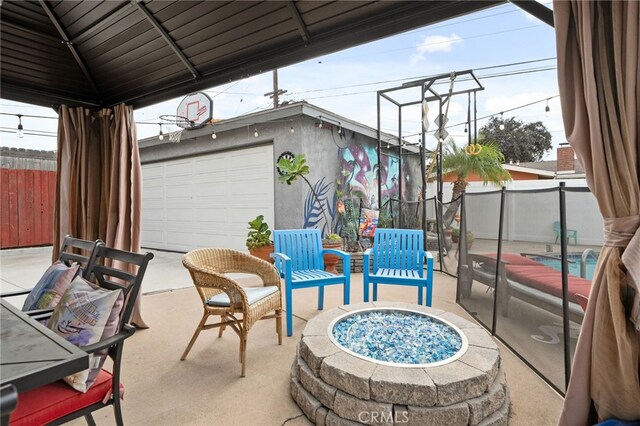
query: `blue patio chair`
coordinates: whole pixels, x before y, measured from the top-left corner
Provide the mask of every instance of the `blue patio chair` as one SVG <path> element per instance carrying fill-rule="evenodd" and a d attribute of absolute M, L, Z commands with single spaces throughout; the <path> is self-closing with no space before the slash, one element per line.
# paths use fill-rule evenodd
<path fill-rule="evenodd" d="M 567 240 L 567 244 L 569 244 L 571 238 L 575 239 L 574 240 L 574 242 L 577 246 L 577 230 L 567 229 L 566 232 Z M 556 233 L 555 243 L 557 243 L 560 238 L 561 234 L 560 222 L 556 220 L 553 224 L 554 230 Z"/>
<path fill-rule="evenodd" d="M 364 251 L 363 262 L 364 302 L 369 302 L 369 285 L 373 283 L 373 301 L 377 301 L 377 284 L 384 284 L 418 286 L 418 304 L 422 305 L 423 297 L 423 288 L 426 292 L 426 306 L 432 306 L 433 260 L 433 254 L 424 251 L 423 244 L 423 232 L 419 230 L 387 229 L 378 228 L 375 233 L 373 247 Z M 427 272 L 424 271 L 424 261 L 426 257 L 427 263 Z M 373 253 L 373 269 L 371 269 L 371 257 Z"/>
<path fill-rule="evenodd" d="M 298 230 L 277 230 L 273 231 L 274 245 L 274 253 L 270 256 L 275 259 L 275 265 L 285 282 L 286 306 L 287 336 L 291 336 L 293 331 L 292 322 L 292 291 L 299 288 L 318 287 L 318 309 L 323 310 L 324 294 L 324 285 L 343 284 L 343 304 L 349 304 L 350 284 L 350 256 L 341 250 L 329 249 L 322 250 L 320 229 L 300 229 Z M 335 254 L 343 258 L 344 273 L 340 276 L 324 271 L 324 265 L 323 254 Z"/>

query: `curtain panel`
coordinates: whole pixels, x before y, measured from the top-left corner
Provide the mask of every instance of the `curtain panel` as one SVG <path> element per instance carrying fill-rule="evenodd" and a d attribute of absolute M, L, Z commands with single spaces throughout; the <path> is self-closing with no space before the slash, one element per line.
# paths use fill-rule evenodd
<path fill-rule="evenodd" d="M 638 144 L 640 89 L 639 85 L 640 3 L 634 1 L 624 2 L 589 1 L 556 1 L 554 5 L 560 96 L 566 137 L 584 166 L 588 185 L 597 199 L 604 220 L 605 240 L 594 275 L 588 304 L 574 356 L 572 372 L 559 425 L 586 425 L 605 419 L 640 420 L 639 348 L 640 344 L 640 321 L 638 315 L 640 300 L 640 151 Z"/>
<path fill-rule="evenodd" d="M 102 239 L 108 247 L 136 252 L 140 252 L 140 226 L 142 186 L 141 168 L 133 108 L 124 104 L 95 111 L 81 107 L 73 108 L 62 105 L 59 111 L 56 200 L 54 215 L 54 240 L 53 260 L 57 259 L 60 243 L 66 234 L 89 240 Z M 140 296 L 137 301 L 132 320 L 137 327 L 147 328 L 140 314 Z"/>

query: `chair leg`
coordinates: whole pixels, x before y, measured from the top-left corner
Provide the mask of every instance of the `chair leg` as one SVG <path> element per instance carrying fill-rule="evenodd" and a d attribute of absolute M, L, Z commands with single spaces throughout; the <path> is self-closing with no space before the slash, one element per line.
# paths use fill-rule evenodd
<path fill-rule="evenodd" d="M 377 301 L 378 285 L 375 281 L 373 284 L 372 282 L 373 290 L 373 302 Z"/>
<path fill-rule="evenodd" d="M 350 270 L 346 270 L 348 271 L 345 271 L 345 281 L 343 285 L 343 303 L 346 305 L 350 304 Z"/>
<path fill-rule="evenodd" d="M 427 307 L 431 307 L 432 306 L 433 288 L 433 284 L 431 279 L 427 284 L 426 287 L 426 305 Z"/>
<path fill-rule="evenodd" d="M 293 330 L 292 323 L 292 292 L 291 288 L 287 285 L 286 292 L 286 313 L 287 331 L 287 335 L 288 337 L 292 336 L 292 328 Z"/>
<path fill-rule="evenodd" d="M 369 302 L 369 284 L 367 280 L 365 278 L 363 281 L 363 300 L 365 303 Z"/>
<path fill-rule="evenodd" d="M 226 328 L 226 324 L 224 316 L 220 315 L 222 325 L 219 327 L 219 331 L 218 338 L 221 338 L 223 333 L 224 332 Z"/>
<path fill-rule="evenodd" d="M 196 340 L 203 328 L 206 321 L 210 315 L 209 313 L 205 312 L 202 319 L 197 327 L 195 332 L 187 347 L 183 353 L 180 360 L 184 360 L 188 354 Z"/>
<path fill-rule="evenodd" d="M 318 289 L 318 310 L 323 310 L 324 298 L 324 286 L 319 286 Z"/>
<path fill-rule="evenodd" d="M 247 337 L 243 328 L 243 332 L 240 338 L 240 351 L 241 373 L 241 377 L 245 377 L 246 354 L 246 351 Z"/>
<path fill-rule="evenodd" d="M 281 345 L 282 343 L 282 309 L 276 309 L 275 313 L 276 315 L 276 319 L 275 317 L 276 323 L 276 332 L 278 336 L 278 345 Z"/>
<path fill-rule="evenodd" d="M 88 425 L 91 426 L 96 426 L 96 424 L 93 418 L 91 413 L 89 413 L 85 415 L 85 419 Z M 118 414 L 114 403 L 114 411 L 116 411 L 115 415 L 116 419 L 116 422 L 118 422 Z M 117 423 L 118 425 L 119 426 L 123 424 L 121 414 L 120 415 L 120 423 Z"/>
<path fill-rule="evenodd" d="M 114 398 L 114 414 L 117 426 L 124 426 L 123 418 L 121 408 L 121 402 L 120 398 Z"/>
<path fill-rule="evenodd" d="M 422 305 L 423 297 L 423 286 L 419 285 L 418 288 L 418 305 Z"/>

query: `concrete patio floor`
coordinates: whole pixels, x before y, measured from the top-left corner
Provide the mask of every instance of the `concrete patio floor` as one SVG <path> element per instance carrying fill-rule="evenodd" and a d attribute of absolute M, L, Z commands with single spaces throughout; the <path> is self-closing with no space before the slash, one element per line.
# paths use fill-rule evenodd
<path fill-rule="evenodd" d="M 317 314 L 315 289 L 305 289 L 294 292 L 294 336 L 283 338 L 283 346 L 278 346 L 273 319 L 260 322 L 249 332 L 246 377 L 241 379 L 237 336 L 229 330 L 219 339 L 216 330 L 202 332 L 185 362 L 180 357 L 202 315 L 201 304 L 187 272 L 181 264 L 181 253 L 154 252 L 156 256 L 150 263 L 143 284 L 143 317 L 150 326 L 148 330 L 138 330 L 125 344 L 122 380 L 126 388 L 123 406 L 125 424 L 132 425 L 310 425 L 289 394 L 289 376 L 297 342 L 306 322 Z M 498 341 L 511 395 L 511 425 L 555 425 L 562 406 L 562 398 Z M 31 287 L 50 263 L 51 248 L 0 250 L 0 276 L 2 291 Z M 433 306 L 450 311 L 468 320 L 474 321 L 455 301 L 456 282 L 454 278 L 435 272 Z M 416 289 L 398 286 L 380 286 L 379 299 L 415 303 L 417 295 Z M 342 305 L 341 287 L 333 286 L 326 289 L 325 308 Z M 352 274 L 351 303 L 362 302 L 362 274 Z M 93 414 L 98 425 L 114 425 L 112 410 L 107 408 Z M 256 279 L 242 277 L 243 282 L 253 286 Z M 82 419 L 71 424 L 86 424 Z"/>

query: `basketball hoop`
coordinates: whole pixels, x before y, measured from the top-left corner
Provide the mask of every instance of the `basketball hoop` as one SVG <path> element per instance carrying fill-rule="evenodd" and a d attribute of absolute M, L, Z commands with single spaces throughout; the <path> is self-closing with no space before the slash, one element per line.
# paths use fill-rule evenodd
<path fill-rule="evenodd" d="M 183 129 L 191 129 L 194 124 L 194 122 L 190 120 L 186 117 L 178 115 L 160 115 L 159 117 L 162 122 L 168 125 L 172 125 L 177 126 Z"/>
<path fill-rule="evenodd" d="M 177 115 L 160 115 L 159 118 L 162 122 L 170 128 L 170 132 L 168 134 L 168 138 L 171 143 L 179 143 L 181 139 L 182 134 L 185 129 L 191 129 L 193 125 L 192 121 L 185 117 Z M 172 129 L 173 125 L 174 126 L 179 128 L 176 130 Z"/>

